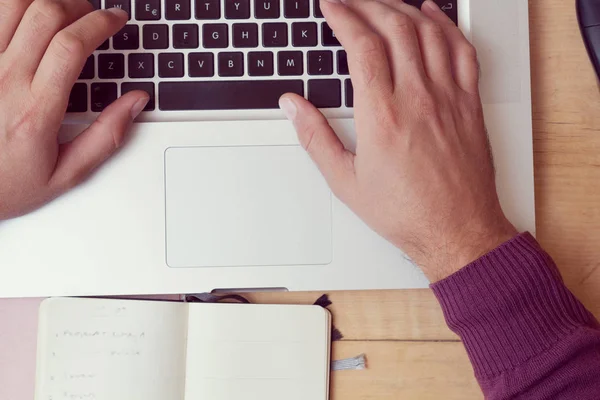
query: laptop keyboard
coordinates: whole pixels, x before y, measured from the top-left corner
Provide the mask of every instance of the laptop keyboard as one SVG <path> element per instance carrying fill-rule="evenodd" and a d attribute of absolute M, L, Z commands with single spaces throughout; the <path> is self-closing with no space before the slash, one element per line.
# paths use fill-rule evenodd
<path fill-rule="evenodd" d="M 130 14 L 130 21 L 120 32 L 100 46 L 87 61 L 71 93 L 67 111 L 69 119 L 77 121 L 92 119 L 119 96 L 133 90 L 146 90 L 152 98 L 144 110 L 145 119 L 158 121 L 215 119 L 217 112 L 236 110 L 277 110 L 280 95 L 291 92 L 304 96 L 319 108 L 338 111 L 338 116 L 352 116 L 353 92 L 348 70 L 347 55 L 320 12 L 318 0 L 89 0 L 97 8 L 120 7 Z M 457 0 L 435 0 L 453 20 L 457 21 Z M 406 0 L 409 4 L 420 6 L 423 0 Z M 278 112 L 273 118 L 282 117 Z"/>

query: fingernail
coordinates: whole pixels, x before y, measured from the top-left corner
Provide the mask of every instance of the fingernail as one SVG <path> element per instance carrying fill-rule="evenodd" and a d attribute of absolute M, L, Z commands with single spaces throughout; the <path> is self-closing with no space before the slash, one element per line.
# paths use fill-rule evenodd
<path fill-rule="evenodd" d="M 348 0 L 323 0 L 330 3 L 339 4 L 344 3 Z"/>
<path fill-rule="evenodd" d="M 441 11 L 441 10 L 437 4 L 431 0 L 427 0 L 423 3 L 423 7 L 425 7 L 432 11 Z"/>
<path fill-rule="evenodd" d="M 146 106 L 149 100 L 149 97 L 145 97 L 140 99 L 132 106 L 130 112 L 132 120 L 136 118 L 143 110 Z"/>
<path fill-rule="evenodd" d="M 284 97 L 279 100 L 279 105 L 284 114 L 288 120 L 293 121 L 294 121 L 297 113 L 297 108 L 294 102 L 288 98 Z"/>
<path fill-rule="evenodd" d="M 111 7 L 107 9 L 107 11 L 116 15 L 120 17 L 128 17 L 128 13 L 122 9 L 118 7 Z"/>

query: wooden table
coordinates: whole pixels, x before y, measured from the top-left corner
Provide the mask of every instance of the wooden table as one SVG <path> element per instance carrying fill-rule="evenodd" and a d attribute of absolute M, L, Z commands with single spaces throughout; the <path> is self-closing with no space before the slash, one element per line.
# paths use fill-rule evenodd
<path fill-rule="evenodd" d="M 595 315 L 600 317 L 600 94 L 578 30 L 573 2 L 561 0 L 531 0 L 530 5 L 530 18 L 537 223 L 537 237 L 559 265 L 568 285 Z M 369 370 L 334 372 L 332 384 L 333 400 L 369 399 L 458 399 L 462 400 L 483 398 L 464 350 L 456 336 L 447 329 L 440 309 L 430 290 L 407 291 L 341 292 L 331 294 L 334 322 L 346 337 L 334 345 L 334 357 L 339 358 L 365 353 L 368 359 Z M 273 293 L 253 295 L 255 302 L 312 303 L 321 293 Z"/>

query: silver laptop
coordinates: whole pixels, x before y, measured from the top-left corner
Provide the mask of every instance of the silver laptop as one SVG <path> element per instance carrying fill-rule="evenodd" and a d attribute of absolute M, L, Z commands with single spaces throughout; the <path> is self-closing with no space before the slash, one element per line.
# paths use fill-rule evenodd
<path fill-rule="evenodd" d="M 314 0 L 94 0 L 96 7 L 123 7 L 132 15 L 126 28 L 98 49 L 89 60 L 72 92 L 61 138 L 68 141 L 118 95 L 135 88 L 150 91 L 152 99 L 125 147 L 83 185 L 28 216 L 0 223 L 0 297 L 27 296 L 174 293 L 192 293 L 226 289 L 322 290 L 426 288 L 428 281 L 403 253 L 374 233 L 335 197 L 298 143 L 294 130 L 277 108 L 277 99 L 285 92 L 301 93 L 321 108 L 348 148 L 355 146 L 351 84 L 344 51 L 322 17 Z M 496 164 L 499 193 L 504 210 L 520 230 L 535 231 L 527 1 L 447 0 L 438 2 L 478 48 L 482 72 L 481 91 Z"/>

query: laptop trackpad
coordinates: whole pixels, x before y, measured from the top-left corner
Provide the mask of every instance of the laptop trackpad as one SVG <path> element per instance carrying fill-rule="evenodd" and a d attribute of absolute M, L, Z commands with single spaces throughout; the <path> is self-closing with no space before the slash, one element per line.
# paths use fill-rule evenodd
<path fill-rule="evenodd" d="M 237 147 L 200 147 L 168 148 L 165 153 L 166 199 L 166 244 L 167 264 L 172 267 L 244 266 L 328 264 L 332 260 L 331 193 L 319 172 L 300 146 L 241 146 Z"/>

